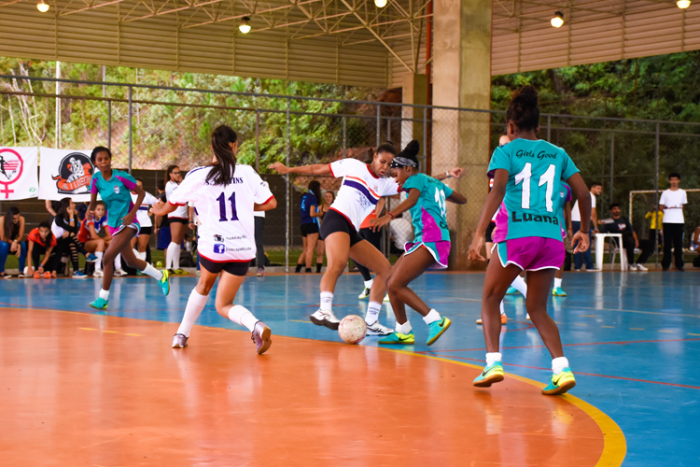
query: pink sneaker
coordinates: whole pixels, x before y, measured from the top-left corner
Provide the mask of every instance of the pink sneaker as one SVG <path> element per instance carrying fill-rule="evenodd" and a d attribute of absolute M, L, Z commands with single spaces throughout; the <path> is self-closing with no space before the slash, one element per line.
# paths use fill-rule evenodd
<path fill-rule="evenodd" d="M 271 338 L 271 330 L 261 321 L 257 321 L 253 330 L 251 338 L 254 342 L 256 346 L 258 355 L 261 355 L 268 350 L 272 343 Z"/>

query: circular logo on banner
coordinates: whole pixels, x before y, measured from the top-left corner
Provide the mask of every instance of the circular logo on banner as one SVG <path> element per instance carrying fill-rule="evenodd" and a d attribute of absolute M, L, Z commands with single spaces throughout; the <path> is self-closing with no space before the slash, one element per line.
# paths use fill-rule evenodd
<path fill-rule="evenodd" d="M 89 185 L 94 171 L 94 167 L 90 158 L 84 154 L 79 152 L 75 152 L 67 155 L 62 159 L 59 165 L 59 174 L 51 178 L 56 181 L 58 193 L 72 195 L 89 193 Z"/>
<path fill-rule="evenodd" d="M 9 199 L 9 195 L 15 191 L 9 188 L 13 184 L 18 181 L 22 174 L 24 162 L 20 154 L 13 150 L 8 148 L 2 148 L 0 151 L 0 197 L 4 197 L 4 199 Z"/>

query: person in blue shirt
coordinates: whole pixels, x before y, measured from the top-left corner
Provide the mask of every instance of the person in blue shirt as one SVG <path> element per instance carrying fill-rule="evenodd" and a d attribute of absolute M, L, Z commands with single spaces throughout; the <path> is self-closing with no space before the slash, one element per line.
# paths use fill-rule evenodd
<path fill-rule="evenodd" d="M 168 295 L 170 288 L 168 270 L 159 271 L 147 262 L 137 258 L 131 247 L 131 239 L 139 233 L 140 226 L 135 216 L 145 197 L 145 191 L 138 186 L 135 179 L 129 174 L 111 167 L 112 159 L 111 151 L 105 147 L 99 146 L 93 149 L 91 156 L 92 161 L 99 171 L 92 176 L 91 185 L 91 200 L 86 215 L 90 220 L 95 220 L 95 209 L 97 201 L 97 195 L 100 194 L 107 210 L 107 227 L 111 235 L 112 239 L 103 257 L 104 267 L 102 288 L 97 299 L 90 303 L 91 307 L 98 309 L 106 309 L 108 305 L 110 287 L 114 273 L 114 260 L 120 253 L 128 265 L 157 280 L 164 294 Z M 136 202 L 132 202 L 131 191 L 137 194 Z"/>
<path fill-rule="evenodd" d="M 417 157 L 420 147 L 418 142 L 414 140 L 392 160 L 392 175 L 403 191 L 408 193 L 407 199 L 383 216 L 370 221 L 371 228 L 377 230 L 389 224 L 395 217 L 410 209 L 415 236 L 413 241 L 405 244 L 405 254 L 401 256 L 392 269 L 387 283 L 389 298 L 397 320 L 395 332 L 380 340 L 378 344 L 393 345 L 410 345 L 416 342 L 405 308 L 407 304 L 421 315 L 424 321 L 429 327 L 427 345 L 432 345 L 451 326 L 451 320 L 428 306 L 408 285 L 429 269 L 446 269 L 451 245 L 450 237 L 446 217 L 447 201 L 459 204 L 466 204 L 467 200 L 465 196 L 453 190 L 438 180 L 420 172 Z"/>
<path fill-rule="evenodd" d="M 496 253 L 498 259 L 489 263 L 486 274 L 482 302 L 483 329 L 487 351 L 485 369 L 472 383 L 478 387 L 487 387 L 504 379 L 499 343 L 501 327 L 499 305 L 513 279 L 523 270 L 528 271 L 528 290 L 526 305 L 529 314 L 552 358 L 553 375 L 549 384 L 541 391 L 548 395 L 563 394 L 575 386 L 575 378 L 564 355 L 558 327 L 547 313 L 547 303 L 556 270 L 560 268 L 565 258 L 565 248 L 562 237 L 559 202 L 561 181 L 566 180 L 580 200 L 582 227 L 572 239 L 580 241 L 575 252 L 585 251 L 589 245 L 590 196 L 578 169 L 563 149 L 537 138 L 540 116 L 537 90 L 528 84 L 515 94 L 506 113 L 507 130 L 510 143 L 495 150 L 488 169 L 488 175 L 494 179 L 494 185 L 486 200 L 469 252 L 470 261 L 485 261 L 481 254 L 485 231 L 491 219 L 504 201 L 504 209 L 500 209 L 505 221 L 502 230 L 499 223 Z"/>
<path fill-rule="evenodd" d="M 320 217 L 319 208 L 319 201 L 321 198 L 321 184 L 316 180 L 312 180 L 308 185 L 308 191 L 302 196 L 300 201 L 301 209 L 301 232 L 303 243 L 303 251 L 298 260 L 295 272 L 299 273 L 305 264 L 305 273 L 313 272 L 311 268 L 314 252 L 319 238 L 319 226 L 318 217 Z"/>

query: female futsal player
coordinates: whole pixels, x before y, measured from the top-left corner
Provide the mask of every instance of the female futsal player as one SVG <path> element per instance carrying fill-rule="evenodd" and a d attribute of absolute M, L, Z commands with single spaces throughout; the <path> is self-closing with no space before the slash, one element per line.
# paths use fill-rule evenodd
<path fill-rule="evenodd" d="M 138 234 L 140 226 L 135 219 L 136 213 L 144 198 L 145 193 L 136 183 L 135 179 L 129 174 L 111 167 L 112 159 L 111 151 L 107 148 L 99 146 L 93 149 L 91 156 L 92 163 L 100 170 L 93 175 L 91 182 L 91 199 L 86 216 L 94 220 L 98 193 L 100 194 L 107 210 L 107 226 L 112 238 L 103 258 L 103 279 L 102 288 L 97 299 L 90 303 L 93 308 L 100 309 L 106 309 L 108 305 L 109 292 L 114 272 L 114 261 L 117 255 L 121 254 L 128 265 L 157 280 L 165 296 L 170 292 L 169 274 L 167 270 L 159 271 L 143 260 L 137 259 L 131 247 L 131 239 Z M 136 191 L 137 197 L 136 203 L 132 202 L 130 190 Z"/>
<path fill-rule="evenodd" d="M 392 161 L 392 175 L 404 191 L 408 192 L 408 198 L 379 219 L 375 219 L 370 222 L 373 229 L 377 230 L 405 211 L 410 210 L 415 234 L 413 242 L 405 244 L 405 253 L 392 268 L 388 282 L 389 297 L 397 320 L 397 327 L 395 332 L 385 338 L 379 340 L 379 344 L 414 344 L 415 338 L 405 310 L 406 304 L 418 312 L 429 327 L 427 345 L 431 345 L 449 328 L 451 321 L 426 305 L 423 300 L 407 286 L 430 268 L 445 269 L 451 246 L 450 237 L 446 219 L 446 200 L 462 205 L 467 202 L 466 197 L 433 178 L 419 172 L 417 156 L 420 144 L 414 140 L 398 155 Z"/>
<path fill-rule="evenodd" d="M 180 261 L 181 245 L 184 239 L 190 221 L 187 206 L 178 206 L 175 210 L 168 215 L 168 219 L 171 233 L 171 243 L 167 246 L 165 269 L 175 274 L 186 274 L 184 270 L 180 269 Z M 165 188 L 165 193 L 168 201 L 172 195 L 182 181 L 182 176 L 179 166 L 172 165 L 167 168 L 167 182 Z"/>
<path fill-rule="evenodd" d="M 316 248 L 319 236 L 319 201 L 321 198 L 321 184 L 316 180 L 312 180 L 308 185 L 308 191 L 302 196 L 300 201 L 301 213 L 301 222 L 300 227 L 303 243 L 303 251 L 298 260 L 295 272 L 299 273 L 305 264 L 305 272 L 310 274 L 314 251 Z"/>
<path fill-rule="evenodd" d="M 487 353 L 485 370 L 473 381 L 475 386 L 488 387 L 504 378 L 499 349 L 500 322 L 499 305 L 512 281 L 523 270 L 528 271 L 528 291 L 526 307 L 552 358 L 553 375 L 550 384 L 542 390 L 544 394 L 553 395 L 562 394 L 575 386 L 575 378 L 564 355 L 557 326 L 547 313 L 546 305 L 555 271 L 562 265 L 565 254 L 557 206 L 561 180 L 566 180 L 581 200 L 582 228 L 573 239 L 581 241 L 576 251 L 585 251 L 588 247 L 588 236 L 590 209 L 590 197 L 586 186 L 577 168 L 563 149 L 537 138 L 539 123 L 538 93 L 533 86 L 525 86 L 513 97 L 506 115 L 510 143 L 495 150 L 489 166 L 489 175 L 494 178 L 494 186 L 486 201 L 469 252 L 470 261 L 484 260 L 480 253 L 489 221 L 504 200 L 509 219 L 504 227 L 505 240 L 497 242 L 496 255 L 499 260 L 490 262 L 486 273 L 482 303 L 482 316 Z"/>
<path fill-rule="evenodd" d="M 211 137 L 213 156 L 211 165 L 193 169 L 168 199 L 168 204 L 157 203 L 153 208 L 154 214 L 163 216 L 192 201 L 198 214 L 199 232 L 198 254 L 200 258 L 201 274 L 197 285 L 190 295 L 182 322 L 173 339 L 172 348 L 185 348 L 192 328 L 204 308 L 217 277 L 221 276 L 216 295 L 216 310 L 221 316 L 249 329 L 259 354 L 264 353 L 271 345 L 271 330 L 245 307 L 232 303 L 248 271 L 249 265 L 256 255 L 254 210 L 263 211 L 274 209 L 277 203 L 268 186 L 251 166 L 235 164 L 238 148 L 237 133 L 227 125 L 221 125 L 214 130 Z"/>
<path fill-rule="evenodd" d="M 141 205 L 139 207 L 137 213 L 137 220 L 140 225 L 140 231 L 138 237 L 132 239 L 132 249 L 136 250 L 137 256 L 140 259 L 145 261 L 147 256 L 147 248 L 150 238 L 153 233 L 153 225 L 150 217 L 151 215 L 149 211 L 151 206 L 157 202 L 157 200 L 153 195 L 146 191 Z M 135 183 L 143 190 L 143 180 L 137 178 Z M 131 196 L 134 203 L 136 202 L 138 196 L 136 192 L 132 192 Z"/>

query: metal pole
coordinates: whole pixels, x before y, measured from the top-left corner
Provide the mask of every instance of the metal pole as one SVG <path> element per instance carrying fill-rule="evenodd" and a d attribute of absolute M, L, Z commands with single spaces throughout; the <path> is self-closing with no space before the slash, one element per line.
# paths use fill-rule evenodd
<path fill-rule="evenodd" d="M 547 119 L 547 141 L 551 143 L 551 116 L 548 116 Z"/>
<path fill-rule="evenodd" d="M 391 141 L 391 120 L 389 119 L 387 119 L 387 132 L 386 139 L 387 141 Z M 400 151 L 401 142 L 400 140 L 399 143 L 399 149 Z"/>
<path fill-rule="evenodd" d="M 131 175 L 132 169 L 133 147 L 133 107 L 132 102 L 133 88 L 129 85 L 128 92 L 128 107 L 129 129 L 129 152 L 128 167 L 128 171 Z"/>
<path fill-rule="evenodd" d="M 56 123 L 55 144 L 55 148 L 58 149 L 60 145 L 61 133 L 61 99 L 57 97 L 56 104 L 56 118 L 55 116 Z M 60 61 L 56 61 L 56 76 L 57 80 L 61 78 Z M 60 81 L 56 81 L 56 95 L 60 95 L 61 90 Z"/>
<path fill-rule="evenodd" d="M 380 144 L 380 130 L 381 120 L 380 105 L 381 104 L 377 103 L 376 122 L 376 146 L 378 147 Z"/>
<path fill-rule="evenodd" d="M 659 162 L 660 140 L 660 125 L 657 121 L 656 126 L 655 158 L 655 201 L 654 210 L 655 224 L 656 226 L 654 243 L 655 259 L 655 269 L 658 269 L 658 244 L 659 228 L 660 228 L 658 216 L 659 198 Z"/>
<path fill-rule="evenodd" d="M 343 152 L 343 158 L 347 158 L 347 119 L 344 115 L 344 117 L 342 117 L 343 133 L 343 140 L 342 144 Z"/>
<path fill-rule="evenodd" d="M 423 161 L 422 173 L 429 173 L 427 166 L 427 156 L 428 152 L 427 143 L 427 107 L 423 107 Z"/>
<path fill-rule="evenodd" d="M 289 273 L 289 260 L 290 238 L 290 225 L 291 219 L 290 212 L 291 208 L 290 199 L 290 181 L 289 174 L 285 175 L 286 199 L 286 215 L 285 238 L 286 238 L 285 245 L 285 271 Z M 286 165 L 289 166 L 290 162 L 290 155 L 291 149 L 290 145 L 291 105 L 291 99 L 287 98 L 287 110 L 286 119 L 287 123 L 286 140 Z"/>
<path fill-rule="evenodd" d="M 611 132 L 610 162 L 610 203 L 614 202 L 614 179 L 613 175 L 614 171 L 614 164 L 615 142 L 615 134 Z M 629 214 L 630 218 L 632 217 L 631 211 Z"/>
<path fill-rule="evenodd" d="M 259 158 L 260 154 L 259 141 L 260 116 L 260 110 L 256 108 L 256 125 L 255 129 L 256 135 L 256 171 L 260 172 L 259 171 Z"/>
<path fill-rule="evenodd" d="M 107 130 L 108 136 L 108 150 L 109 148 L 111 153 L 111 121 L 112 117 L 111 114 L 112 108 L 111 101 L 108 101 L 108 132 Z"/>

